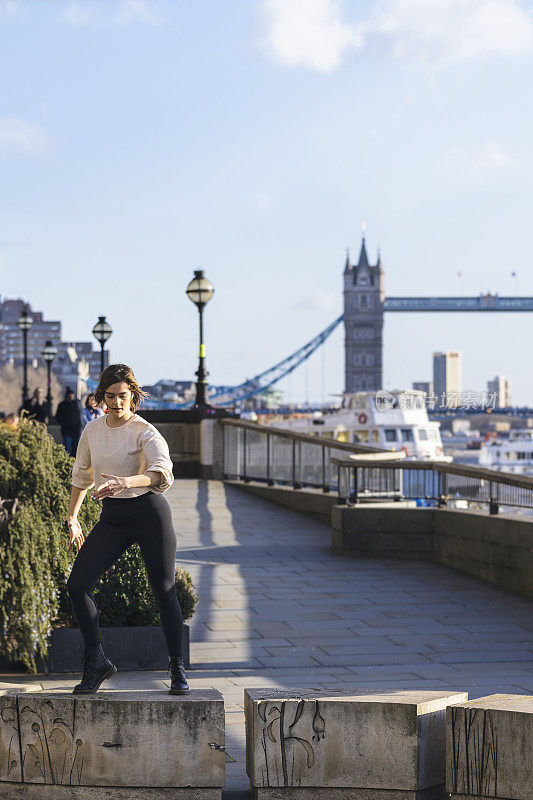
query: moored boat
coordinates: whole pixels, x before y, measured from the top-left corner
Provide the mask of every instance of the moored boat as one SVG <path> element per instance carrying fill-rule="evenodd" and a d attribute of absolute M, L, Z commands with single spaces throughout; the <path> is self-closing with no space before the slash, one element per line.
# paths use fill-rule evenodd
<path fill-rule="evenodd" d="M 451 456 L 444 455 L 439 422 L 429 420 L 425 403 L 425 393 L 417 390 L 398 390 L 390 392 L 381 390 L 377 392 L 363 391 L 344 394 L 341 407 L 328 412 L 316 412 L 311 415 L 301 415 L 290 417 L 270 416 L 260 420 L 265 424 L 288 428 L 296 432 L 314 434 L 343 442 L 357 443 L 403 453 L 408 459 L 448 462 L 452 460 Z"/>

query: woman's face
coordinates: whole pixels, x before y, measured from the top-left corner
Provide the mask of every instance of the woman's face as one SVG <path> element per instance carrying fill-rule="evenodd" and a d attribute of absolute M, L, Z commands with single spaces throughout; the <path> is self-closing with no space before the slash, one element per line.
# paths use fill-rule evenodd
<path fill-rule="evenodd" d="M 118 382 L 106 388 L 104 395 L 104 400 L 107 406 L 109 414 L 116 418 L 130 415 L 130 408 L 132 393 L 126 382 Z"/>

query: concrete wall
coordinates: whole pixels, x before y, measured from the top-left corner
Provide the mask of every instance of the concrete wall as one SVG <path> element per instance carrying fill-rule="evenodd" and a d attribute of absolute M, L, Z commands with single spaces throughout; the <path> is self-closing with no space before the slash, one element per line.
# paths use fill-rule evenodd
<path fill-rule="evenodd" d="M 505 515 L 491 516 L 480 513 L 441 509 L 435 509 L 434 526 L 434 558 L 439 562 L 529 597 L 533 597 L 533 518 L 523 515 Z"/>
<path fill-rule="evenodd" d="M 47 428 L 48 432 L 56 442 L 61 443 L 62 443 L 62 439 L 60 431 L 60 427 L 57 425 L 48 425 Z"/>
<path fill-rule="evenodd" d="M 305 489 L 295 489 L 283 486 L 269 486 L 265 484 L 253 483 L 246 483 L 236 480 L 227 480 L 223 482 L 268 500 L 300 512 L 310 514 L 328 523 L 330 522 L 332 511 L 338 501 L 338 494 L 326 494 L 319 490 Z"/>
<path fill-rule="evenodd" d="M 401 558 L 431 559 L 433 555 L 433 521 L 434 509 L 404 507 L 399 504 L 393 504 L 374 506 L 369 504 L 356 507 L 337 505 L 332 509 L 332 549 L 339 554 L 363 556 L 367 555 L 384 557 Z"/>
<path fill-rule="evenodd" d="M 439 508 L 373 508 L 369 506 L 336 506 L 332 512 L 332 549 L 337 553 L 345 555 L 402 558 L 422 558 L 436 561 L 528 597 L 533 597 L 533 518 L 522 515 L 506 515 L 492 516 L 482 512 Z"/>

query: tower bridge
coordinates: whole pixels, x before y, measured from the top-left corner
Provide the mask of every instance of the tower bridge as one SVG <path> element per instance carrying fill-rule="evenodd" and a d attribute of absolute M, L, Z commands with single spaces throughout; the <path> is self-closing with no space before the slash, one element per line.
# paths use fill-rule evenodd
<path fill-rule="evenodd" d="M 385 295 L 384 273 L 380 254 L 375 265 L 369 263 L 364 236 L 357 264 L 352 264 L 347 254 L 343 275 L 344 291 L 344 312 L 311 340 L 278 363 L 235 387 L 220 387 L 210 399 L 214 404 L 247 399 L 274 385 L 301 365 L 323 344 L 343 321 L 345 329 L 345 391 L 377 390 L 383 387 L 382 373 L 383 325 L 385 312 L 533 312 L 533 297 L 517 297 L 486 293 L 478 296 L 411 296 L 401 297 Z"/>
<path fill-rule="evenodd" d="M 518 297 L 481 294 L 476 297 L 461 296 L 437 297 L 426 296 L 414 297 L 389 297 L 385 296 L 384 275 L 380 254 L 375 265 L 369 263 L 365 241 L 363 236 L 358 263 L 354 265 L 347 254 L 344 273 L 345 376 L 345 392 L 382 389 L 383 320 L 386 312 L 533 312 L 533 297 Z"/>

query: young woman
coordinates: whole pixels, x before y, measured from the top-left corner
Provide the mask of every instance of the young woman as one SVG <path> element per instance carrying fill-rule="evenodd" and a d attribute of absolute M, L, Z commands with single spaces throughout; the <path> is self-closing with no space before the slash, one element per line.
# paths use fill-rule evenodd
<path fill-rule="evenodd" d="M 177 541 L 172 523 L 170 506 L 163 494 L 173 483 L 172 465 L 167 444 L 156 428 L 134 412 L 144 396 L 131 368 L 123 364 L 114 364 L 103 370 L 95 396 L 96 405 L 107 404 L 107 414 L 92 420 L 83 428 L 73 466 L 71 499 L 67 519 L 70 534 L 69 551 L 74 542 L 79 548 L 67 585 L 76 618 L 85 643 L 84 675 L 81 682 L 74 687 L 74 693 L 95 693 L 105 679 L 118 671 L 103 651 L 99 638 L 98 609 L 91 591 L 99 578 L 136 541 L 139 545 L 151 586 L 158 603 L 163 631 L 169 655 L 169 670 L 171 674 L 171 694 L 186 693 L 189 688 L 184 671 L 182 643 L 183 619 L 175 588 L 175 562 Z M 96 488 L 92 496 L 102 500 L 102 511 L 99 520 L 85 540 L 77 515 L 86 493 L 94 484 Z"/>

